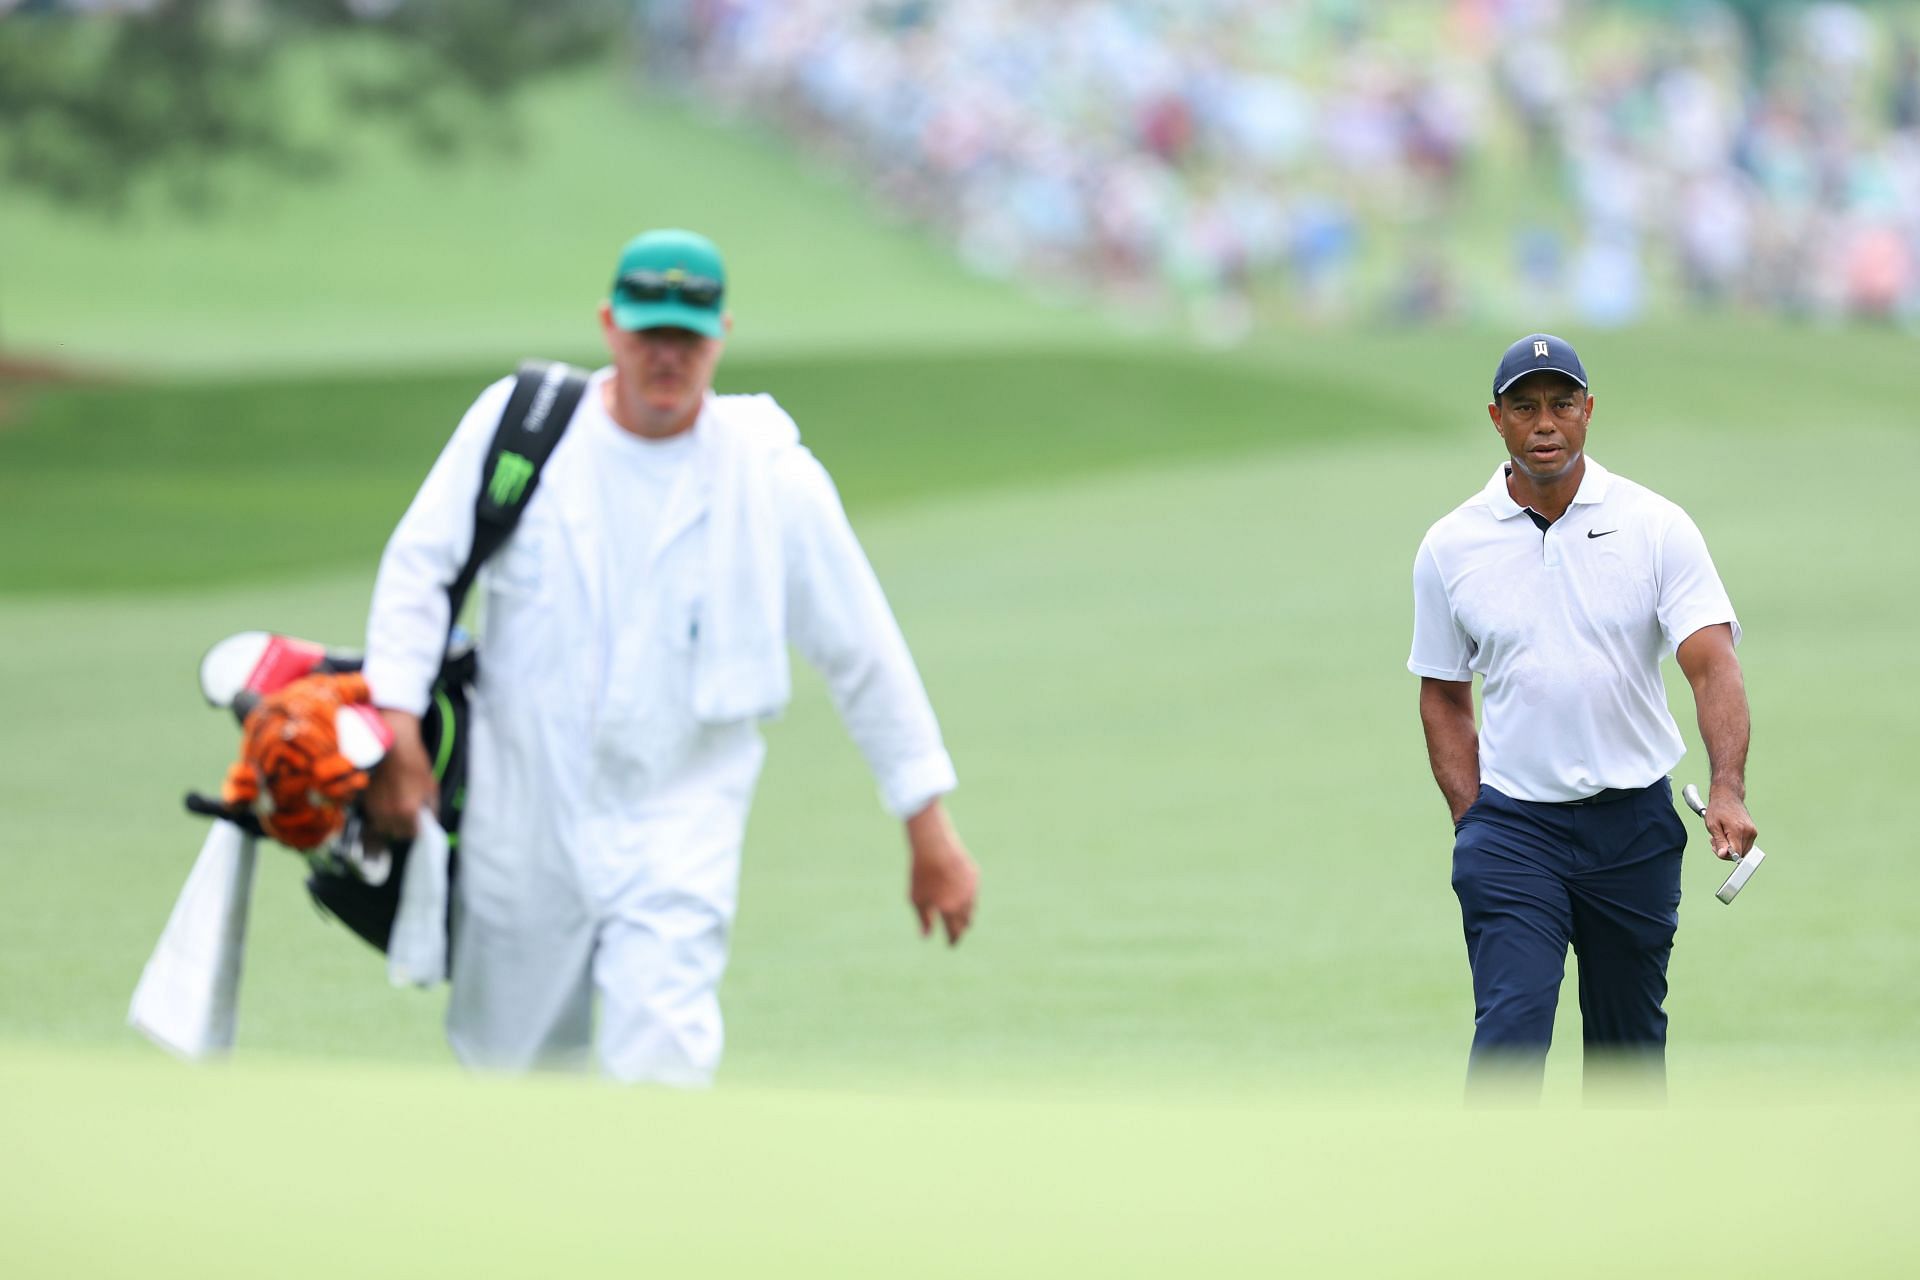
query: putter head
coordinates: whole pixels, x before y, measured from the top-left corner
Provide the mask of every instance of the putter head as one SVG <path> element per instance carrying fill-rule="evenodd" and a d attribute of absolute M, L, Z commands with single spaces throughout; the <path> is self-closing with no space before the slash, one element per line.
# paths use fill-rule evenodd
<path fill-rule="evenodd" d="M 1706 806 L 1700 795 L 1697 787 L 1693 784 L 1687 784 L 1682 791 L 1683 800 L 1696 814 L 1704 817 L 1706 810 Z"/>
<path fill-rule="evenodd" d="M 1731 904 L 1765 858 L 1764 852 L 1756 845 L 1745 855 L 1735 861 L 1732 871 L 1714 896 L 1724 904 Z"/>

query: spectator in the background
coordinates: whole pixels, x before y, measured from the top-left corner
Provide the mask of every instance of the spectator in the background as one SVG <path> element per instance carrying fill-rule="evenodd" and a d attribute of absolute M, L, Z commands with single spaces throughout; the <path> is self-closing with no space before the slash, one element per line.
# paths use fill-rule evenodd
<path fill-rule="evenodd" d="M 1573 288 L 1578 314 L 1594 327 L 1620 327 L 1638 320 L 1644 308 L 1644 286 L 1638 242 L 1631 235 L 1615 232 L 1596 235 L 1585 242 L 1576 255 L 1573 266 Z"/>
<path fill-rule="evenodd" d="M 1751 260 L 1752 221 L 1747 187 L 1737 172 L 1715 169 L 1688 182 L 1681 195 L 1676 236 L 1685 284 L 1694 302 L 1707 304 L 1724 302 L 1737 295 Z"/>
<path fill-rule="evenodd" d="M 1760 306 L 1800 314 L 1912 314 L 1920 305 L 1911 265 L 1920 241 L 1920 54 L 1903 33 L 1884 62 L 1875 53 L 1891 21 L 1854 4 L 1823 3 L 1784 17 L 1766 69 L 1724 8 L 1612 14 L 1606 42 L 1591 41 L 1591 14 L 1559 0 L 1455 0 L 1443 7 L 1262 0 L 1067 0 L 1039 7 L 1008 0 L 892 0 L 862 7 L 839 0 L 668 0 L 644 10 L 651 70 L 681 77 L 692 91 L 757 114 L 868 179 L 878 197 L 953 240 L 970 264 L 1003 277 L 1180 301 L 1203 338 L 1247 331 L 1257 296 L 1316 316 L 1382 308 L 1405 315 L 1500 305 L 1500 295 L 1458 294 L 1450 281 L 1486 290 L 1499 278 L 1462 263 L 1468 186 L 1490 172 L 1524 184 L 1502 230 L 1513 236 L 1565 219 L 1578 310 L 1599 322 L 1625 323 L 1653 303 L 1651 282 L 1677 279 L 1692 306 Z M 1358 278 L 1378 281 L 1373 301 L 1352 296 Z"/>
<path fill-rule="evenodd" d="M 1913 289 L 1914 264 L 1911 246 L 1894 227 L 1883 222 L 1871 222 L 1856 228 L 1852 235 L 1846 257 L 1846 304 L 1850 314 L 1876 320 L 1891 320 L 1898 317 Z"/>
<path fill-rule="evenodd" d="M 1897 38 L 1893 72 L 1891 77 L 1889 122 L 1896 131 L 1920 130 L 1920 53 L 1910 36 L 1903 32 Z"/>

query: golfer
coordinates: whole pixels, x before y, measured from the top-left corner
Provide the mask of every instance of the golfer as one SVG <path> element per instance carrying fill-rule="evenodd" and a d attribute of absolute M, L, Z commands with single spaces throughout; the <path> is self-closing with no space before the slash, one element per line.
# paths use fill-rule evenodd
<path fill-rule="evenodd" d="M 789 643 L 821 671 L 836 708 L 877 779 L 884 807 L 904 822 L 910 854 L 909 896 L 925 935 L 938 919 L 954 944 L 968 929 L 978 872 L 941 806 L 956 776 L 905 642 L 827 475 L 770 396 L 715 395 L 710 387 L 730 326 L 722 255 L 704 236 L 672 230 L 643 233 L 625 246 L 598 318 L 612 362 L 593 376 L 512 536 L 486 565 L 467 799 L 455 896 L 448 1039 L 463 1063 L 493 1069 L 584 1066 L 592 1048 L 609 1076 L 693 1087 L 709 1082 L 723 1051 L 719 985 L 735 913 L 742 836 L 765 749 L 758 725 L 790 698 Z M 418 731 L 447 637 L 448 588 L 468 556 L 486 453 L 514 380 L 490 386 L 466 414 L 385 548 L 372 603 L 364 674 L 396 738 L 368 793 L 369 820 L 395 838 L 408 836 L 436 784 Z"/>
<path fill-rule="evenodd" d="M 1569 943 L 1576 953 L 1589 1082 L 1610 1059 L 1663 1080 L 1668 962 L 1676 929 L 1686 828 L 1674 809 L 1667 775 L 1685 749 L 1665 700 L 1659 661 L 1671 652 L 1691 686 L 1712 775 L 1706 821 L 1715 854 L 1735 858 L 1752 847 L 1757 833 L 1744 802 L 1750 715 L 1735 650 L 1740 628 L 1698 528 L 1677 505 L 1602 466 L 1585 453 L 1595 403 L 1581 359 L 1562 338 L 1536 333 L 1513 344 L 1498 362 L 1488 413 L 1507 455 L 1483 488 L 1432 526 L 1415 555 L 1412 672 L 1421 677 L 1419 705 L 1432 770 L 1455 824 L 1453 883 L 1461 909 L 1476 1006 L 1469 1084 L 1505 1081 L 1538 1090 Z M 1483 723 L 1476 729 L 1472 679 L 1483 677 Z"/>

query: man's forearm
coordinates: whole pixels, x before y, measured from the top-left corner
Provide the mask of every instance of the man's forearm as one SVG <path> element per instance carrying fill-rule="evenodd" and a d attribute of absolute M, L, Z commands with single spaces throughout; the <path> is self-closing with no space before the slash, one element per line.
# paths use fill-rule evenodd
<path fill-rule="evenodd" d="M 1696 709 L 1702 740 L 1706 748 L 1711 772 L 1711 791 L 1724 793 L 1745 802 L 1745 772 L 1752 723 L 1739 662 L 1730 655 L 1715 664 L 1695 686 Z"/>
<path fill-rule="evenodd" d="M 1480 786 L 1477 752 L 1477 736 L 1467 721 L 1469 732 L 1462 737 L 1456 724 L 1439 729 L 1430 721 L 1427 726 L 1427 741 L 1432 772 L 1453 817 L 1457 820 L 1474 802 Z"/>
<path fill-rule="evenodd" d="M 1474 719 L 1470 684 L 1455 687 L 1455 682 L 1423 681 L 1420 700 L 1420 711 L 1432 772 L 1453 817 L 1457 820 L 1475 800 L 1480 786 L 1477 731 Z"/>

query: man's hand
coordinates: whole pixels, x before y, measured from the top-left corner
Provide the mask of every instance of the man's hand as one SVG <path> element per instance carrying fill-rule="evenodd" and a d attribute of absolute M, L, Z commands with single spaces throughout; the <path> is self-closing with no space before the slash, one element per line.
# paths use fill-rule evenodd
<path fill-rule="evenodd" d="M 410 841 L 417 832 L 418 816 L 423 807 L 437 807 L 438 787 L 422 738 L 419 717 L 403 711 L 381 707 L 380 713 L 393 733 L 393 746 L 372 773 L 363 804 L 372 832 L 392 842 Z"/>
<path fill-rule="evenodd" d="M 970 925 L 978 891 L 978 869 L 959 838 L 938 797 L 905 823 L 911 852 L 910 901 L 918 916 L 922 937 L 931 936 L 936 915 L 943 922 L 950 945 L 957 945 Z"/>
<path fill-rule="evenodd" d="M 1712 788 L 1704 817 L 1714 854 L 1724 860 L 1734 860 L 1745 855 L 1757 841 L 1757 830 L 1742 799 L 1735 796 L 1728 790 L 1716 786 Z"/>

